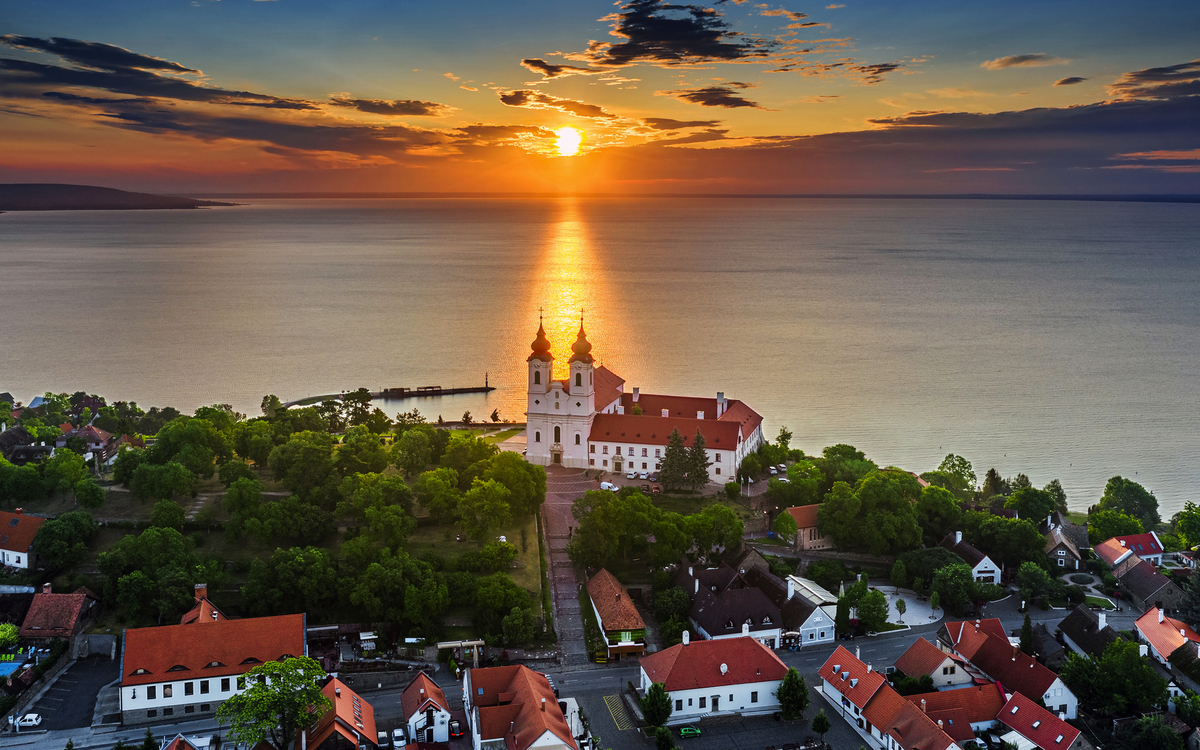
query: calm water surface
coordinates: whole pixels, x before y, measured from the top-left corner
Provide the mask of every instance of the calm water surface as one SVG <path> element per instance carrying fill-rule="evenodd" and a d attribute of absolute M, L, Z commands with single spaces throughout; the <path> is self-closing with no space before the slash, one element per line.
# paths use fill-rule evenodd
<path fill-rule="evenodd" d="M 24 401 L 45 391 L 79 391 L 186 410 L 220 401 L 255 415 L 266 392 L 287 399 L 360 387 L 482 384 L 485 371 L 499 390 L 488 395 L 384 403 L 389 414 L 415 406 L 430 417 L 490 414 L 521 420 L 526 357 L 542 307 L 558 361 L 565 365 L 583 307 L 594 355 L 643 391 L 740 397 L 764 413 L 769 436 L 786 424 L 806 452 L 849 441 L 880 463 L 927 471 L 952 451 L 1009 476 L 1023 470 L 1039 486 L 1058 476 L 1076 509 L 1096 501 L 1108 476 L 1131 475 L 1157 494 L 1165 516 L 1182 507 L 1200 478 L 1200 371 L 1196 355 L 1200 317 L 1200 206 L 1068 202 L 739 199 L 430 199 L 363 201 L 258 200 L 230 209 L 168 212 L 49 212 L 0 215 L 0 309 L 4 322 L 0 387 Z"/>

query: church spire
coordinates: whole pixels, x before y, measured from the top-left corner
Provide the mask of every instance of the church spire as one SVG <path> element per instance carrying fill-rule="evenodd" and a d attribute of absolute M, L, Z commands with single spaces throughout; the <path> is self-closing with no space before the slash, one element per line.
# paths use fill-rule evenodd
<path fill-rule="evenodd" d="M 581 323 L 577 338 L 572 347 L 573 355 L 568 362 L 583 362 L 589 364 L 593 363 L 594 359 L 590 353 L 592 347 L 591 343 L 587 340 L 586 333 L 584 329 L 582 313 L 581 314 Z"/>
<path fill-rule="evenodd" d="M 526 361 L 531 361 L 535 359 L 548 362 L 553 360 L 553 356 L 550 352 L 551 344 L 546 335 L 542 321 L 541 311 L 539 309 L 539 328 L 535 339 L 531 345 L 532 352 Z"/>

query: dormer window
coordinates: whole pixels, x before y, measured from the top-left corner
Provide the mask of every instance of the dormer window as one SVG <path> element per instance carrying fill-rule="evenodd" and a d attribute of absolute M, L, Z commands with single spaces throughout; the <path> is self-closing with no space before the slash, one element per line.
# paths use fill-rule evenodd
<path fill-rule="evenodd" d="M 249 657 L 241 662 L 241 664 L 260 663 L 260 660 L 254 657 Z"/>
<path fill-rule="evenodd" d="M 1032 727 L 1033 729 L 1037 729 L 1040 726 L 1041 722 L 1040 720 L 1035 720 L 1037 721 L 1033 722 Z"/>
<path fill-rule="evenodd" d="M 186 666 L 177 664 L 171 667 L 166 671 L 170 672 L 185 671 L 189 669 Z"/>
<path fill-rule="evenodd" d="M 143 668 L 139 668 L 131 673 L 131 676 L 150 674 L 150 672 Z"/>
<path fill-rule="evenodd" d="M 763 624 L 766 625 L 770 625 L 771 623 L 771 619 L 768 614 L 768 616 L 763 617 Z"/>
<path fill-rule="evenodd" d="M 207 664 L 205 668 L 209 668 L 224 667 L 225 665 L 218 661 L 215 660 Z"/>
<path fill-rule="evenodd" d="M 729 620 L 728 620 L 725 626 L 726 629 L 733 629 L 734 625 L 734 623 L 731 619 Z"/>

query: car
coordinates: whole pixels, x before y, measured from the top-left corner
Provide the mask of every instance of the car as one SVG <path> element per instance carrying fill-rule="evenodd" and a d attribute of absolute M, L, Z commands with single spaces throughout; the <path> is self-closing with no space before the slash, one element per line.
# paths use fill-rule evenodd
<path fill-rule="evenodd" d="M 450 721 L 449 726 L 449 737 L 452 739 L 460 738 L 464 736 L 464 734 L 461 723 L 456 719 Z"/>
<path fill-rule="evenodd" d="M 645 471 L 641 471 L 638 477 L 641 480 L 648 480 L 649 476 L 648 472 Z"/>
<path fill-rule="evenodd" d="M 377 747 L 382 748 L 389 748 L 389 734 L 385 731 L 377 731 Z"/>
<path fill-rule="evenodd" d="M 650 473 L 648 477 L 649 481 L 654 482 L 658 482 L 658 472 L 656 471 Z"/>
<path fill-rule="evenodd" d="M 636 479 L 637 477 L 637 472 L 633 470 L 631 470 L 627 472 L 626 477 L 628 479 Z"/>
<path fill-rule="evenodd" d="M 402 748 L 408 743 L 404 729 L 398 727 L 393 730 L 392 735 L 392 744 L 393 748 Z"/>
<path fill-rule="evenodd" d="M 614 492 L 618 490 L 618 488 L 615 484 L 605 481 L 600 483 L 600 490 L 614 491 Z"/>
<path fill-rule="evenodd" d="M 698 727 L 687 725 L 689 726 L 682 726 L 678 729 L 681 737 L 697 737 L 701 736 L 701 731 Z"/>
<path fill-rule="evenodd" d="M 779 463 L 778 468 L 780 472 L 786 472 L 787 468 L 786 464 L 780 464 Z"/>
<path fill-rule="evenodd" d="M 662 489 L 661 485 L 657 484 L 653 484 L 650 488 L 651 494 L 661 494 L 663 490 Z"/>
<path fill-rule="evenodd" d="M 26 727 L 38 727 L 42 722 L 42 718 L 39 714 L 33 713 L 29 713 L 16 719 L 15 724 L 17 728 Z M 9 717 L 10 723 L 13 723 L 12 717 Z"/>
<path fill-rule="evenodd" d="M 769 469 L 769 473 L 772 475 L 777 475 L 778 471 L 776 467 L 774 466 L 770 466 Z"/>
<path fill-rule="evenodd" d="M 779 480 L 778 481 L 782 483 L 790 483 L 789 479 L 785 477 L 781 477 L 777 479 Z"/>

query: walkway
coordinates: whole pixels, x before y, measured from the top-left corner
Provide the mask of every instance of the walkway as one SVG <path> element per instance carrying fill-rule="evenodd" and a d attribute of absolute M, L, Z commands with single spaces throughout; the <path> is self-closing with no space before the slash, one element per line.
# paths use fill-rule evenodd
<path fill-rule="evenodd" d="M 578 595 L 578 583 L 574 567 L 565 551 L 575 522 L 571 512 L 573 502 L 585 492 L 599 487 L 598 481 L 588 478 L 582 470 L 551 466 L 547 470 L 547 490 L 546 501 L 542 508 L 543 526 L 546 536 L 549 570 L 551 582 L 555 625 L 563 658 L 563 667 L 587 665 L 587 656 Z"/>

